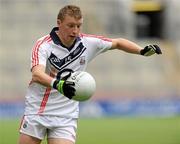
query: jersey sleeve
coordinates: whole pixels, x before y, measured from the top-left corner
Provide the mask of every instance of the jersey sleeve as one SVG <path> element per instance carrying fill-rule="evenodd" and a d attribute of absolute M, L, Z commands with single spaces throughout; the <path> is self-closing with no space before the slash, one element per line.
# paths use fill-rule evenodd
<path fill-rule="evenodd" d="M 108 50 L 112 47 L 112 40 L 107 38 L 98 38 L 97 42 L 98 40 L 97 45 L 97 55 Z"/>
<path fill-rule="evenodd" d="M 107 51 L 108 50 L 112 47 L 112 40 L 108 38 L 106 38 L 102 36 L 93 36 L 95 35 L 91 36 L 92 35 L 88 36 L 90 35 L 86 36 L 86 39 L 84 44 L 85 44 L 88 49 L 88 60 L 90 61 L 95 57 L 100 54 Z"/>
<path fill-rule="evenodd" d="M 45 44 L 40 41 L 37 41 L 35 45 L 32 49 L 32 51 L 31 55 L 32 53 L 31 58 L 31 70 L 34 66 L 38 65 L 42 65 L 46 66 L 47 58 L 48 58 L 47 53 L 45 48 Z"/>

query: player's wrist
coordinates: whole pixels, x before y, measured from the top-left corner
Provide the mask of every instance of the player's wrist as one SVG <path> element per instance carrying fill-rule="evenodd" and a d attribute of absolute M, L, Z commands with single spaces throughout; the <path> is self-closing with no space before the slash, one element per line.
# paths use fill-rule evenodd
<path fill-rule="evenodd" d="M 51 84 L 50 84 L 52 88 L 57 89 L 57 85 L 59 82 L 60 81 L 54 78 L 51 82 Z"/>

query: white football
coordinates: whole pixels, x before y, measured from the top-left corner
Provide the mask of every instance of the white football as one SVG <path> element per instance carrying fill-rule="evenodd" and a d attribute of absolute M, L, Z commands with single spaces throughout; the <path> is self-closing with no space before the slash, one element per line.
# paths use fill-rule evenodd
<path fill-rule="evenodd" d="M 78 101 L 85 101 L 91 98 L 94 93 L 96 89 L 96 84 L 95 80 L 92 75 L 87 72 L 83 71 L 76 71 L 71 74 L 71 76 L 66 80 L 70 81 L 73 81 L 75 84 L 75 90 L 76 88 L 75 97 L 74 95 L 72 99 Z"/>

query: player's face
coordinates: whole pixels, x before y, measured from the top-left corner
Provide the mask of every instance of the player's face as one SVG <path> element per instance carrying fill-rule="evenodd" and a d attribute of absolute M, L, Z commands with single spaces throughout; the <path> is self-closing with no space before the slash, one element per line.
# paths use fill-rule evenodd
<path fill-rule="evenodd" d="M 69 46 L 71 46 L 76 38 L 78 37 L 80 32 L 83 21 L 83 19 L 75 19 L 75 18 L 68 15 L 66 15 L 65 19 L 63 21 L 59 20 L 58 21 L 59 32 L 58 36 L 59 34 L 60 38 L 64 45 Z"/>

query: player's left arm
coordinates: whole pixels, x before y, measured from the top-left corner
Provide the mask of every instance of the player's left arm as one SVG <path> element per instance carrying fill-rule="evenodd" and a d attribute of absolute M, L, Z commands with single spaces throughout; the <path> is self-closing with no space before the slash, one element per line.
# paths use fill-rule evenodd
<path fill-rule="evenodd" d="M 162 54 L 160 47 L 156 45 L 148 45 L 144 47 L 144 48 L 133 42 L 129 40 L 121 38 L 116 38 L 118 39 L 112 39 L 112 45 L 111 49 L 117 49 L 122 50 L 126 52 L 136 54 L 140 54 L 146 56 L 150 56 L 156 53 L 157 54 Z"/>

